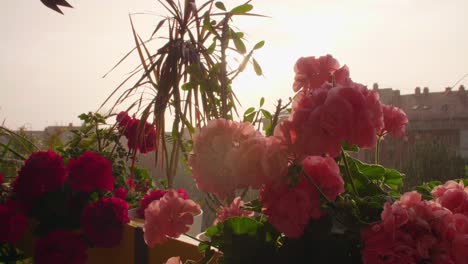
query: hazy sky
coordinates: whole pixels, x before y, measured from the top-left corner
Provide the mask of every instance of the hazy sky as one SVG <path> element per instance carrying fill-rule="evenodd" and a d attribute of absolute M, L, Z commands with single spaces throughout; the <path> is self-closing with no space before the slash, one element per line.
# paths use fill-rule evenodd
<path fill-rule="evenodd" d="M 270 107 L 278 99 L 292 96 L 293 63 L 301 56 L 318 56 L 330 53 L 342 63 L 349 66 L 353 80 L 370 86 L 377 81 L 381 87 L 392 87 L 411 94 L 416 86 L 429 86 L 431 91 L 440 91 L 453 84 L 468 71 L 468 1 L 462 0 L 254 0 L 255 11 L 272 17 L 267 19 L 257 18 L 243 18 L 237 20 L 239 27 L 248 34 L 251 46 L 262 39 L 266 41 L 265 47 L 257 53 L 256 57 L 263 67 L 264 77 L 258 78 L 252 73 L 244 74 L 235 84 L 234 88 L 244 107 L 256 105 L 260 97 L 264 96 Z M 148 13 L 134 16 L 137 31 L 146 39 L 164 11 L 155 0 L 69 0 L 75 9 L 64 9 L 65 17 L 44 7 L 39 0 L 3 0 L 0 11 L 0 122 L 5 121 L 6 127 L 15 128 L 24 125 L 31 129 L 41 129 L 49 125 L 65 125 L 71 122 L 78 124 L 77 114 L 95 110 L 135 65 L 136 57 L 106 78 L 101 78 L 133 45 L 128 13 Z M 228 9 L 243 2 L 238 0 L 225 0 Z M 468 77 L 460 83 L 468 86 Z"/>

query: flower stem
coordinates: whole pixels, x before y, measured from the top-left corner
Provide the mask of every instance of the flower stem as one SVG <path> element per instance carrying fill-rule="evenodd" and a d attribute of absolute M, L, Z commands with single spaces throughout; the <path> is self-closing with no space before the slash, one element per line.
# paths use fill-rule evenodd
<path fill-rule="evenodd" d="M 331 203 L 333 202 L 329 199 L 328 198 L 323 192 L 320 188 L 306 172 L 305 170 L 302 170 L 302 172 L 305 176 L 308 181 L 313 185 L 314 185 L 314 186 L 320 194 L 327 202 L 327 203 Z"/>
<path fill-rule="evenodd" d="M 379 136 L 377 140 L 377 142 L 375 150 L 375 164 L 379 164 L 379 160 L 380 150 L 381 137 Z"/>
<path fill-rule="evenodd" d="M 348 162 L 346 156 L 345 150 L 342 147 L 342 154 L 341 152 L 342 159 L 344 163 L 345 169 L 345 173 L 351 185 L 354 192 L 358 197 L 359 195 L 359 194 L 355 185 L 353 179 Z"/>

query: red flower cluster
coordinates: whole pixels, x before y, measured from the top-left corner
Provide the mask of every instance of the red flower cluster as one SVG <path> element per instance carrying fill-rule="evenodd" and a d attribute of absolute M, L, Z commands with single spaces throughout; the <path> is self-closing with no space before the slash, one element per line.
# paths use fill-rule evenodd
<path fill-rule="evenodd" d="M 62 157 L 50 150 L 46 151 L 41 151 L 33 153 L 25 162 L 13 183 L 13 191 L 16 195 L 17 198 L 25 207 L 30 208 L 36 200 L 42 197 L 46 193 L 59 188 L 63 185 L 66 177 L 66 170 L 64 166 Z"/>
<path fill-rule="evenodd" d="M 28 225 L 28 221 L 27 217 L 18 210 L 17 205 L 14 201 L 11 200 L 4 204 L 0 204 L 0 243 L 7 242 L 16 243 L 20 241 L 23 235 L 26 230 Z"/>
<path fill-rule="evenodd" d="M 128 194 L 128 190 L 124 188 L 120 187 L 121 188 L 116 188 L 114 191 L 114 196 L 123 200 L 125 200 L 126 199 Z"/>
<path fill-rule="evenodd" d="M 262 212 L 267 215 L 269 222 L 276 228 L 287 236 L 293 238 L 298 238 L 303 234 L 306 227 L 311 219 L 319 219 L 324 213 L 320 207 L 320 195 L 315 186 L 309 182 L 305 175 L 300 175 L 299 183 L 292 188 L 286 181 L 279 183 L 264 186 L 260 192 L 260 199 L 263 205 Z M 329 200 L 335 200 L 338 195 L 344 192 L 344 182 L 340 174 L 338 166 L 334 160 L 329 157 L 310 156 L 304 159 L 303 164 L 304 170 L 311 179 L 324 193 Z"/>
<path fill-rule="evenodd" d="M 275 130 L 275 135 L 281 138 L 290 146 L 292 151 L 300 156 L 328 154 L 333 157 L 338 156 L 341 151 L 341 142 L 346 141 L 350 144 L 355 144 L 366 149 L 372 147 L 376 144 L 376 136 L 384 127 L 382 109 L 377 92 L 369 90 L 361 84 L 352 82 L 346 67 L 338 69 L 337 61 L 329 55 L 317 60 L 313 57 L 298 60 L 298 65 L 310 65 L 303 61 L 311 60 L 314 66 L 318 60 L 320 67 L 312 67 L 310 71 L 319 73 L 313 74 L 306 74 L 307 80 L 304 85 L 305 89 L 298 93 L 294 101 L 291 115 L 288 120 L 284 120 Z M 300 71 L 297 75 L 302 76 Z M 301 68 L 305 66 L 295 66 Z M 330 78 L 335 81 L 330 82 Z"/>
<path fill-rule="evenodd" d="M 162 190 L 155 190 L 147 194 L 145 194 L 143 198 L 140 202 L 140 206 L 138 209 L 138 213 L 139 217 L 144 218 L 145 214 L 145 210 L 151 202 L 161 199 L 167 192 L 168 191 Z M 185 200 L 189 199 L 188 198 L 188 193 L 183 189 L 178 189 L 177 192 L 179 196 Z"/>
<path fill-rule="evenodd" d="M 3 184 L 4 180 L 4 177 L 2 173 L 0 171 L 0 185 Z"/>
<path fill-rule="evenodd" d="M 128 141 L 127 144 L 129 149 L 134 150 L 138 150 L 142 153 L 147 153 L 156 150 L 156 130 L 154 126 L 147 122 L 143 123 L 143 130 L 139 132 L 138 129 L 141 120 L 136 119 L 135 117 L 131 118 L 127 112 L 120 112 L 117 116 L 117 122 L 119 131 L 124 134 Z"/>
<path fill-rule="evenodd" d="M 118 245 L 122 237 L 124 224 L 129 222 L 128 213 L 128 204 L 124 201 L 115 197 L 110 197 L 108 198 L 103 198 L 87 206 L 83 211 L 81 217 L 81 225 L 86 236 L 90 241 L 98 247 L 103 247 L 110 248 Z"/>
<path fill-rule="evenodd" d="M 381 215 L 382 221 L 363 230 L 362 237 L 365 246 L 362 254 L 363 262 L 371 264 L 382 263 L 467 263 L 468 257 L 467 245 L 468 241 L 468 211 L 459 211 L 464 205 L 466 200 L 460 199 L 450 200 L 449 207 L 445 207 L 439 203 L 447 192 L 451 194 L 451 190 L 460 190 L 467 195 L 468 190 L 463 190 L 462 183 L 456 188 L 452 181 L 434 189 L 433 193 L 437 197 L 436 201 L 422 201 L 420 193 L 414 192 L 405 193 L 400 200 L 391 205 L 387 202 Z"/>
<path fill-rule="evenodd" d="M 41 264 L 62 264 L 66 263 L 75 264 L 82 264 L 86 263 L 87 257 L 86 251 L 87 247 L 86 243 L 77 235 L 70 231 L 66 230 L 55 230 L 38 240 L 35 248 L 34 263 Z"/>
<path fill-rule="evenodd" d="M 76 192 L 82 191 L 85 192 L 91 192 L 96 190 L 111 191 L 113 190 L 115 180 L 112 174 L 112 163 L 102 156 L 93 152 L 87 151 L 76 159 L 71 158 L 68 164 L 69 175 L 69 179 L 72 190 Z"/>

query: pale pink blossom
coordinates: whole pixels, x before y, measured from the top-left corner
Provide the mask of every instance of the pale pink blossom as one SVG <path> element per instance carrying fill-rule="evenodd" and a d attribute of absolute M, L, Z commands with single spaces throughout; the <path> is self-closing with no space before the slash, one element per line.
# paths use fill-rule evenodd
<path fill-rule="evenodd" d="M 153 247 L 166 241 L 167 237 L 178 237 L 189 230 L 189 226 L 193 223 L 193 216 L 200 213 L 200 208 L 196 203 L 189 199 L 185 199 L 177 192 L 173 190 L 169 190 L 161 199 L 153 201 L 149 205 L 145 211 L 144 237 L 145 241 L 149 247 Z"/>
<path fill-rule="evenodd" d="M 405 113 L 401 109 L 391 105 L 382 104 L 382 108 L 384 120 L 384 127 L 380 134 L 383 135 L 388 133 L 391 137 L 395 138 L 399 138 L 406 139 L 406 126 L 408 123 L 408 119 Z"/>
<path fill-rule="evenodd" d="M 175 257 L 172 257 L 167 260 L 165 264 L 182 264 L 182 262 L 179 256 Z"/>
<path fill-rule="evenodd" d="M 220 222 L 222 222 L 230 218 L 235 217 L 253 217 L 254 213 L 255 212 L 244 210 L 242 210 L 241 207 L 244 206 L 244 202 L 241 199 L 241 197 L 236 197 L 232 202 L 230 206 L 226 207 L 220 207 L 220 208 L 217 213 L 217 217 L 214 222 L 213 224 L 215 225 Z"/>
<path fill-rule="evenodd" d="M 232 193 L 235 189 L 249 186 L 249 182 L 245 182 L 245 179 L 253 178 L 258 171 L 258 166 L 253 166 L 258 160 L 258 153 L 262 151 L 262 135 L 249 123 L 240 123 L 223 119 L 215 119 L 208 122 L 207 126 L 203 127 L 195 137 L 192 153 L 190 154 L 188 162 L 192 169 L 192 174 L 197 184 L 197 187 L 202 191 L 214 193 L 220 197 L 223 198 Z M 241 171 L 248 174 L 238 175 Z M 243 161 L 241 165 L 238 164 L 239 161 Z M 248 154 L 244 149 L 249 149 Z M 243 148 L 244 152 L 238 150 Z"/>
<path fill-rule="evenodd" d="M 220 119 L 216 119 L 208 122 L 207 126 L 203 127 L 194 139 L 194 143 L 192 152 L 189 157 L 188 163 L 191 167 L 193 176 L 199 189 L 203 191 L 214 193 L 222 199 L 233 193 L 236 189 L 249 187 L 256 188 L 260 188 L 262 184 L 269 183 L 276 180 L 281 177 L 286 175 L 288 162 L 287 157 L 287 150 L 282 141 L 272 137 L 266 138 L 249 123 L 242 123 Z"/>

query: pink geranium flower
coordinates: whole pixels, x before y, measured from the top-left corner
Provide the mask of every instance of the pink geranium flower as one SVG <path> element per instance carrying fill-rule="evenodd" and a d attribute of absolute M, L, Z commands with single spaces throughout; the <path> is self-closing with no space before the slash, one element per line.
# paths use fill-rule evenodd
<path fill-rule="evenodd" d="M 364 244 L 362 255 L 364 263 L 420 263 L 430 261 L 436 261 L 432 263 L 458 263 L 453 261 L 455 258 L 451 251 L 454 245 L 452 241 L 454 237 L 460 233 L 460 229 L 457 229 L 454 224 L 454 219 L 459 219 L 459 217 L 454 218 L 451 212 L 437 203 L 432 201 L 422 201 L 420 193 L 414 192 L 404 193 L 401 199 L 393 204 L 386 203 L 381 216 L 382 221 L 363 230 L 362 237 Z M 463 226 L 462 223 L 457 226 Z"/>
<path fill-rule="evenodd" d="M 468 192 L 464 186 L 463 180 L 458 183 L 454 181 L 447 181 L 445 184 L 435 187 L 432 192 L 431 192 L 436 201 L 454 213 L 459 213 L 464 214 L 468 217 Z"/>
<path fill-rule="evenodd" d="M 173 190 L 169 190 L 160 200 L 155 200 L 149 205 L 145 211 L 144 237 L 145 241 L 149 247 L 153 247 L 158 244 L 165 242 L 167 240 L 167 236 L 172 237 L 178 237 L 189 230 L 189 226 L 193 223 L 193 216 L 200 213 L 200 207 L 194 202 L 188 199 L 186 200 L 181 197 L 180 194 Z"/>
<path fill-rule="evenodd" d="M 295 77 L 293 86 L 293 90 L 296 92 L 300 90 L 300 89 L 309 90 L 318 88 L 327 81 L 331 81 L 333 73 L 340 68 L 339 62 L 330 55 L 327 55 L 316 58 L 314 57 L 301 57 L 296 63 L 294 67 Z M 341 71 L 339 76 L 341 77 L 345 76 L 344 72 L 345 70 Z"/>
<path fill-rule="evenodd" d="M 304 170 L 307 174 L 321 190 L 327 197 L 330 200 L 334 201 L 338 195 L 344 192 L 344 182 L 341 176 L 339 168 L 335 160 L 329 157 L 309 156 L 304 159 L 302 163 Z"/>
<path fill-rule="evenodd" d="M 222 222 L 230 218 L 235 217 L 253 217 L 254 213 L 255 212 L 244 210 L 242 210 L 241 207 L 244 206 L 244 202 L 241 199 L 241 197 L 236 197 L 233 201 L 229 207 L 221 207 L 216 214 L 217 216 L 213 224 L 215 225 L 220 222 Z"/>
<path fill-rule="evenodd" d="M 303 235 L 305 229 L 313 215 L 320 217 L 320 213 L 318 207 L 320 207 L 318 192 L 314 191 L 314 187 L 303 178 L 299 182 L 295 187 L 290 188 L 287 182 L 276 184 L 265 185 L 260 192 L 260 201 L 262 202 L 263 206 L 262 212 L 268 217 L 268 221 L 279 231 L 292 238 L 298 238 Z"/>
<path fill-rule="evenodd" d="M 376 136 L 384 126 L 382 111 L 378 94 L 374 91 L 370 91 L 363 85 L 349 81 L 342 83 L 337 83 L 335 87 L 327 84 L 308 92 L 302 91 L 294 98 L 291 116 L 275 128 L 275 135 L 283 140 L 284 144 L 288 145 L 291 151 L 302 157 L 309 155 L 322 155 L 327 154 L 336 158 L 341 152 L 341 142 L 346 141 L 350 144 L 355 144 L 362 148 L 372 148 L 376 142 Z"/>
<path fill-rule="evenodd" d="M 382 108 L 384 120 L 384 126 L 383 130 L 379 134 L 382 135 L 389 133 L 391 137 L 396 138 L 401 138 L 406 139 L 406 126 L 408 123 L 408 119 L 405 113 L 399 108 L 389 105 L 382 104 Z"/>

